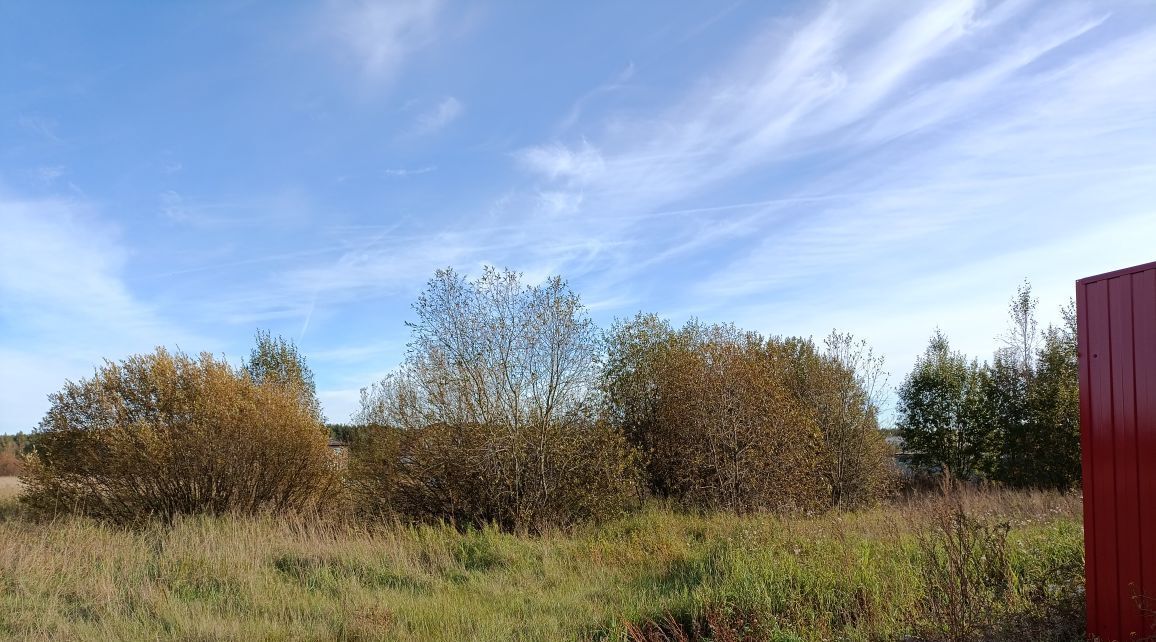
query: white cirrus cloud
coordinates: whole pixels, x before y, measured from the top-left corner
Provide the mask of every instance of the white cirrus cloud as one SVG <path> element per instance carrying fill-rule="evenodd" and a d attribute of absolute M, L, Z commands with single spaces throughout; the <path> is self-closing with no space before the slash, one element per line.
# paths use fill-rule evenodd
<path fill-rule="evenodd" d="M 530 147 L 516 152 L 516 157 L 523 166 L 551 180 L 560 180 L 577 184 L 584 184 L 594 182 L 603 174 L 606 164 L 599 150 L 584 140 L 581 145 L 573 148 L 557 142 Z"/>
<path fill-rule="evenodd" d="M 436 170 L 436 166 L 426 166 L 415 168 L 392 168 L 386 169 L 382 172 L 385 176 L 397 178 L 406 178 L 429 173 Z"/>
<path fill-rule="evenodd" d="M 419 51 L 435 43 L 437 38 L 437 24 L 442 5 L 441 0 L 334 0 L 328 4 L 321 19 L 324 29 L 368 79 L 381 83 L 391 81 L 400 71 L 409 58 Z"/>
<path fill-rule="evenodd" d="M 440 101 L 431 109 L 420 114 L 415 121 L 412 133 L 416 135 L 424 135 L 436 133 L 460 117 L 465 112 L 465 105 L 455 97 L 450 96 Z"/>
<path fill-rule="evenodd" d="M 91 205 L 76 200 L 24 198 L 0 192 L 0 225 L 6 232 L 0 236 L 0 329 L 0 425 L 0 433 L 31 429 L 48 408 L 46 393 L 60 388 L 66 380 L 90 375 L 103 358 L 118 359 L 136 352 L 146 352 L 158 345 L 207 345 L 164 317 L 155 307 L 135 296 L 123 277 L 129 255 L 115 227 L 104 222 Z"/>

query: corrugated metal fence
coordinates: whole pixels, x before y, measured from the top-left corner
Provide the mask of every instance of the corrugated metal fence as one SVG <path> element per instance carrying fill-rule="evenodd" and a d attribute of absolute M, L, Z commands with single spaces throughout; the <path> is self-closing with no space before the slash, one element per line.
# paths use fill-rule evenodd
<path fill-rule="evenodd" d="M 1125 640 L 1156 634 L 1154 611 L 1156 607 L 1156 262 L 1083 279 L 1077 282 L 1078 326 L 1088 632 L 1106 641 Z"/>

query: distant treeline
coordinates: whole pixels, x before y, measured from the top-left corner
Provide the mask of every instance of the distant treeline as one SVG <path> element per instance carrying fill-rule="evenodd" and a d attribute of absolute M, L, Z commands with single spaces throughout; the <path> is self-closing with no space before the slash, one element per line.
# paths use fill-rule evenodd
<path fill-rule="evenodd" d="M 0 435 L 0 477 L 19 475 L 22 470 L 22 457 L 32 450 L 32 436 L 21 433 L 16 435 Z"/>

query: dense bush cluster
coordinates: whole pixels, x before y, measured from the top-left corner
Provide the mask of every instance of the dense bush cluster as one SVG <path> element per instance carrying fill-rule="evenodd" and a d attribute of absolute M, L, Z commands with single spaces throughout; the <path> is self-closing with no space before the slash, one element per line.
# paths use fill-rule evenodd
<path fill-rule="evenodd" d="M 354 422 L 326 429 L 311 372 L 293 343 L 263 331 L 240 369 L 204 353 L 196 358 L 162 349 L 101 367 L 92 378 L 65 384 L 39 428 L 24 468 L 25 503 L 39 513 L 75 512 L 121 522 L 180 514 L 312 510 L 323 504 L 347 506 L 362 517 L 534 531 L 614 518 L 654 496 L 686 511 L 805 512 L 869 505 L 889 493 L 897 481 L 892 451 L 878 426 L 883 361 L 863 342 L 835 331 L 820 344 L 798 337 L 768 337 L 729 325 L 692 321 L 678 329 L 655 315 L 639 314 L 600 333 L 576 296 L 559 277 L 528 286 L 517 273 L 489 268 L 473 281 L 450 269 L 438 271 L 416 303 L 405 361 L 381 381 L 365 388 Z M 1067 333 L 1052 328 L 1034 362 L 1031 344 L 1012 345 L 982 368 L 953 351 L 938 336 L 900 391 L 902 430 L 919 467 L 1058 487 L 1071 476 L 1069 437 L 1075 398 L 1069 374 L 1074 362 Z M 1022 462 L 1036 445 L 1026 427 L 1056 425 L 1054 457 L 1029 469 Z M 329 434 L 352 445 L 346 458 L 336 457 L 326 446 Z M 1004 450 L 992 449 L 997 434 Z"/>
<path fill-rule="evenodd" d="M 73 512 L 127 524 L 148 517 L 169 518 L 178 514 L 310 510 L 336 488 L 336 476 L 323 428 L 289 387 L 259 381 L 204 352 L 197 358 L 160 349 L 151 354 L 133 356 L 119 363 L 107 362 L 91 378 L 69 383 L 51 397 L 52 406 L 35 435 L 35 450 L 26 463 L 22 501 L 37 513 Z"/>
<path fill-rule="evenodd" d="M 479 424 L 458 425 L 439 423 L 410 430 L 378 425 L 368 426 L 356 436 L 349 462 L 348 477 L 357 510 L 374 517 L 396 516 L 428 523 L 445 520 L 461 526 L 495 524 L 511 530 L 538 530 L 593 520 L 600 521 L 623 514 L 638 499 L 632 452 L 620 433 L 604 422 L 591 421 L 584 424 L 549 424 L 538 430 L 521 434 L 502 427 Z"/>
<path fill-rule="evenodd" d="M 849 355 L 869 360 L 847 336 L 835 335 L 827 341 L 831 349 L 822 354 L 809 340 L 768 338 L 727 325 L 705 325 L 692 321 L 678 331 L 654 315 L 641 315 L 618 325 L 610 333 L 603 385 L 611 417 L 642 452 L 649 490 L 689 508 L 734 510 L 814 510 L 836 505 L 858 505 L 877 500 L 888 488 L 893 466 L 876 423 L 876 408 L 864 384 L 864 368 L 856 369 Z"/>

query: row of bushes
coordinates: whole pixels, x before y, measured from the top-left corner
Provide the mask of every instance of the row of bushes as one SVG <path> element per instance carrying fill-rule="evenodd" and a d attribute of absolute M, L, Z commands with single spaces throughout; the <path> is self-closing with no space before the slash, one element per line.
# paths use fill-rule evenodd
<path fill-rule="evenodd" d="M 872 503 L 889 490 L 894 468 L 876 422 L 879 361 L 862 342 L 834 333 L 821 348 L 808 339 L 767 337 L 730 326 L 690 323 L 678 330 L 653 315 L 640 315 L 600 333 L 561 278 L 526 286 L 517 273 L 488 269 L 473 282 L 451 270 L 439 271 L 414 306 L 417 316 L 405 362 L 382 381 L 363 390 L 347 466 L 330 455 L 310 371 L 292 343 L 261 333 L 247 363 L 238 369 L 206 353 L 196 357 L 162 350 L 103 365 L 92 378 L 65 384 L 38 429 L 25 474 L 25 504 L 39 513 L 77 512 L 124 523 L 185 513 L 259 512 L 350 507 L 364 516 L 496 525 L 513 530 L 536 530 L 617 516 L 652 495 L 689 510 L 810 511 Z"/>

